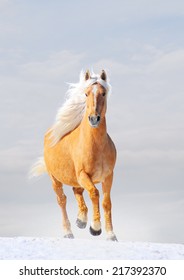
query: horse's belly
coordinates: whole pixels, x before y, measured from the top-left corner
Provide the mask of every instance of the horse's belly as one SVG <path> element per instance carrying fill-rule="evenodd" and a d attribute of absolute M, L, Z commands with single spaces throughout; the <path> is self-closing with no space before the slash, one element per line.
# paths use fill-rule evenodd
<path fill-rule="evenodd" d="M 58 170 L 56 170 L 56 175 L 60 181 L 64 184 L 72 186 L 76 186 L 78 184 L 73 164 L 71 160 L 68 160 L 63 163 L 60 163 L 58 167 Z"/>
<path fill-rule="evenodd" d="M 60 150 L 59 152 L 54 149 L 48 149 L 50 150 L 46 150 L 44 154 L 45 161 L 47 168 L 49 174 L 53 176 L 60 182 L 64 184 L 73 186 L 77 186 L 78 184 L 75 171 L 74 164 L 70 156 L 64 151 Z"/>
<path fill-rule="evenodd" d="M 54 159 L 50 162 L 47 161 L 46 163 L 48 167 L 49 173 L 50 173 L 59 181 L 64 184 L 74 186 L 78 185 L 75 172 L 73 164 L 71 161 L 71 160 L 59 160 Z"/>

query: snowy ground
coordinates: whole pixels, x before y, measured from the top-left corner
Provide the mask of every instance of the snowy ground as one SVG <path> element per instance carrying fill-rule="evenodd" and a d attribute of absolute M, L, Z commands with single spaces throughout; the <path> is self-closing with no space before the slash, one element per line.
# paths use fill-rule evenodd
<path fill-rule="evenodd" d="M 128 242 L 114 242 L 98 240 L 92 240 L 72 239 L 74 240 L 59 238 L 42 238 L 20 237 L 14 238 L 0 238 L 0 259 L 17 260 L 41 259 L 44 260 L 50 259 L 57 260 L 62 259 L 66 260 L 69 259 L 73 260 L 88 259 L 105 259 L 144 260 L 158 260 L 162 259 L 165 260 L 170 259 L 175 260 L 184 259 L 184 245 L 178 244 L 164 244 L 150 243 Z"/>

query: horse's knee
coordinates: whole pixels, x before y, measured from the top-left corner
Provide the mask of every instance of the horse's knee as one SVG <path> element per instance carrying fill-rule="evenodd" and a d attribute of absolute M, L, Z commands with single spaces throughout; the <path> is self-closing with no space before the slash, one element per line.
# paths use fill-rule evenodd
<path fill-rule="evenodd" d="M 75 195 L 79 195 L 77 194 L 82 195 L 84 191 L 84 189 L 83 188 L 79 188 L 73 187 L 73 191 Z"/>
<path fill-rule="evenodd" d="M 60 195 L 62 196 L 57 196 L 57 199 L 58 203 L 61 207 L 65 207 L 66 206 L 67 198 L 65 194 Z"/>
<path fill-rule="evenodd" d="M 96 199 L 99 199 L 99 192 L 97 188 L 94 188 L 90 190 L 89 193 L 90 197 L 92 201 Z"/>

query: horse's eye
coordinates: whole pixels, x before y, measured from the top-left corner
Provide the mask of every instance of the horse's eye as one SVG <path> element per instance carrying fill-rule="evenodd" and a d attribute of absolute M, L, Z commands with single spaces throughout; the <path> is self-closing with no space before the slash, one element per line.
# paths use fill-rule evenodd
<path fill-rule="evenodd" d="M 105 96 L 107 94 L 105 92 L 101 95 Z"/>
<path fill-rule="evenodd" d="M 85 93 L 86 97 L 88 96 L 87 93 Z"/>

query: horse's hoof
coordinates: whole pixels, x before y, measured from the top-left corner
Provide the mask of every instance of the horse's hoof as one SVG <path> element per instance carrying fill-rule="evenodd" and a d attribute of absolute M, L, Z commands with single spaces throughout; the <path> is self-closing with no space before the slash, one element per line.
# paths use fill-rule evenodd
<path fill-rule="evenodd" d="M 73 239 L 74 239 L 74 235 L 71 233 L 64 235 L 64 238 Z"/>
<path fill-rule="evenodd" d="M 84 222 L 79 219 L 80 218 L 77 218 L 76 223 L 77 226 L 82 229 L 86 227 L 87 223 L 88 222 Z"/>
<path fill-rule="evenodd" d="M 95 230 L 90 226 L 89 231 L 90 229 L 90 233 L 94 236 L 97 236 L 101 234 L 102 230 L 101 229 L 97 231 Z"/>
<path fill-rule="evenodd" d="M 110 241 L 114 241 L 118 242 L 117 238 L 114 234 L 114 236 L 108 237 L 107 240 Z"/>

